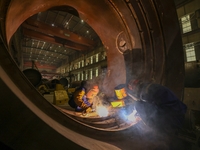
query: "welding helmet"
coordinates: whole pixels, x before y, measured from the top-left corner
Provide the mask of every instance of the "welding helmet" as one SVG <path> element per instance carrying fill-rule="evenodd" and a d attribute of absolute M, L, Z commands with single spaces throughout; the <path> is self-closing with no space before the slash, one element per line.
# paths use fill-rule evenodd
<path fill-rule="evenodd" d="M 128 82 L 126 90 L 128 95 L 131 95 L 138 99 L 140 94 L 143 83 L 141 80 L 137 79 L 133 79 Z"/>

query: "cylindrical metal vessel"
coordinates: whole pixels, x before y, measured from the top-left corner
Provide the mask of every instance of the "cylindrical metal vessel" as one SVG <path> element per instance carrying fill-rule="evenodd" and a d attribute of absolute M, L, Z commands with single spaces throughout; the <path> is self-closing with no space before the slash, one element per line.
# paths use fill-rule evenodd
<path fill-rule="evenodd" d="M 67 86 L 68 86 L 68 80 L 66 78 L 62 78 L 58 81 L 60 81 L 60 85 L 61 83 L 64 87 Z"/>
<path fill-rule="evenodd" d="M 55 89 L 57 83 L 58 84 L 61 82 L 57 79 L 53 79 L 52 81 L 51 79 L 51 85 L 50 85 L 52 89 Z"/>
<path fill-rule="evenodd" d="M 28 79 L 34 86 L 38 86 L 40 83 L 42 79 L 41 73 L 38 71 L 34 69 L 27 69 L 23 71 L 24 74 Z"/>

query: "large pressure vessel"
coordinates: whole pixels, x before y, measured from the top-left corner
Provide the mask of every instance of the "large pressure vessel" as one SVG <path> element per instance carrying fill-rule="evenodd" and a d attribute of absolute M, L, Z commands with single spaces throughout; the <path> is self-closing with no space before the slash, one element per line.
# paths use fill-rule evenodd
<path fill-rule="evenodd" d="M 60 84 L 60 81 L 58 79 L 54 79 L 52 80 L 51 81 L 51 88 L 54 89 L 56 88 L 56 84 Z"/>
<path fill-rule="evenodd" d="M 39 85 L 42 79 L 42 75 L 41 74 L 38 70 L 32 69 L 25 69 L 23 72 L 24 74 L 28 79 L 35 87 Z"/>
<path fill-rule="evenodd" d="M 61 83 L 64 87 L 67 86 L 68 86 L 68 80 L 66 78 L 62 78 L 58 81 L 60 81 L 60 85 Z"/>

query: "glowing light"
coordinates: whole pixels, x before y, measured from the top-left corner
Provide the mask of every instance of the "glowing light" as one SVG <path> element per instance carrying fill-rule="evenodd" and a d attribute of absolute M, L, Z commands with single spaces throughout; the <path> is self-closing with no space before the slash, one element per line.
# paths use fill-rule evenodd
<path fill-rule="evenodd" d="M 134 122 L 136 121 L 135 113 L 136 115 L 137 111 L 136 110 L 132 110 L 134 111 L 129 115 L 127 117 L 128 120 Z"/>
<path fill-rule="evenodd" d="M 101 117 L 105 117 L 108 116 L 108 109 L 104 106 L 97 106 L 96 110 L 97 114 Z"/>

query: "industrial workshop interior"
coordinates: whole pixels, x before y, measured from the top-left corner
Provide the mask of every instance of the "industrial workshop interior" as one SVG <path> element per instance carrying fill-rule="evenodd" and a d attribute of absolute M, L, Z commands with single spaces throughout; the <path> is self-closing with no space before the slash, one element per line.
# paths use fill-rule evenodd
<path fill-rule="evenodd" d="M 81 150 L 85 149 L 94 150 L 181 150 L 200 150 L 200 144 L 200 25 L 200 0 L 73 0 L 24 0 L 0 0 L 0 100 L 0 150 Z M 132 108 L 130 116 L 126 112 L 129 105 L 134 107 L 135 101 L 128 93 L 129 80 L 139 79 L 167 87 L 187 108 L 181 128 L 177 132 L 168 134 L 155 130 L 146 124 L 137 114 L 136 110 Z M 77 111 L 68 104 L 77 89 L 83 81 L 87 81 L 87 93 L 97 88 L 98 92 L 92 97 L 93 103 L 91 111 Z M 130 104 L 126 102 L 127 96 L 131 99 Z"/>

